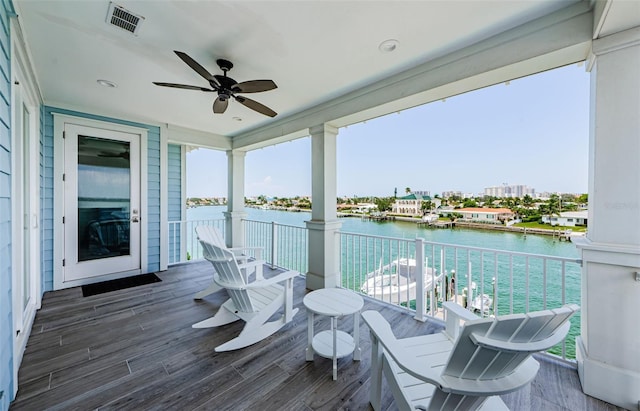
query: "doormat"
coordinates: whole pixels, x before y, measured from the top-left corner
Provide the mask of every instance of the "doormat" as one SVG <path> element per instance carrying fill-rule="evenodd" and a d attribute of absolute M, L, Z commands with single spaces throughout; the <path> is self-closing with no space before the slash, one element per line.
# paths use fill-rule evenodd
<path fill-rule="evenodd" d="M 148 274 L 144 274 L 118 279 L 85 285 L 82 286 L 83 297 L 86 297 L 100 294 L 118 290 L 154 283 L 163 281 L 154 273 L 150 273 Z"/>

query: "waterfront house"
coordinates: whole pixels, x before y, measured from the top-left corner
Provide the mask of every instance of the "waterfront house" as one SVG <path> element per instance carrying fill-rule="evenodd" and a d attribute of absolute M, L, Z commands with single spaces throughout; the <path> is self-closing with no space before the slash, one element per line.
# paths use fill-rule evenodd
<path fill-rule="evenodd" d="M 53 373 L 19 382 L 18 376 L 27 345 L 40 356 L 42 346 L 68 348 L 62 337 L 50 342 L 44 329 L 32 327 L 36 313 L 54 302 L 42 298 L 45 292 L 56 290 L 53 300 L 61 299 L 81 285 L 138 274 L 167 270 L 172 255 L 168 239 L 182 239 L 169 222 L 183 219 L 185 154 L 189 147 L 204 147 L 227 152 L 228 188 L 225 238 L 230 246 L 244 245 L 245 162 L 249 151 L 310 135 L 313 208 L 306 228 L 309 253 L 304 286 L 310 289 L 340 286 L 339 220 L 336 214 L 336 140 L 341 127 L 566 65 L 584 63 L 591 76 L 589 155 L 589 234 L 577 244 L 582 254 L 582 330 L 577 342 L 577 368 L 584 393 L 632 410 L 640 399 L 640 329 L 637 316 L 640 282 L 640 221 L 638 210 L 640 163 L 640 100 L 637 92 L 640 88 L 640 3 L 622 0 L 585 0 L 441 2 L 344 2 L 337 6 L 323 2 L 142 2 L 1 0 L 0 5 L 0 378 L 0 410 L 6 410 L 20 389 L 31 388 L 35 396 L 58 389 Z M 255 95 L 255 100 L 279 112 L 273 119 L 250 108 L 262 107 L 239 95 L 230 102 L 224 115 L 211 113 L 218 92 L 200 92 L 215 83 L 209 74 L 222 75 L 230 65 L 218 58 L 234 61 L 229 76 L 242 81 L 260 78 L 273 79 L 279 88 Z M 72 385 L 77 393 L 108 384 L 121 375 L 98 370 L 89 378 L 76 378 Z M 73 361 L 88 361 L 86 347 L 61 358 L 41 359 L 53 368 Z M 59 321 L 87 321 L 77 314 L 75 303 L 52 309 Z M 108 330 L 89 331 L 81 327 L 75 330 L 76 341 L 98 341 Z M 194 91 L 155 86 L 152 81 L 193 85 Z M 152 381 L 169 370 L 145 370 L 145 378 Z M 136 381 L 143 378 L 121 363 L 125 377 Z M 199 63 L 179 59 L 173 50 L 186 53 Z M 601 296 L 615 296 L 603 304 Z"/>
<path fill-rule="evenodd" d="M 455 212 L 461 214 L 460 219 L 464 221 L 486 223 L 497 224 L 501 224 L 514 218 L 515 214 L 510 209 L 504 208 L 490 208 L 468 207 L 455 210 Z"/>
<path fill-rule="evenodd" d="M 542 215 L 542 222 L 549 224 L 553 226 L 569 226 L 567 227 L 576 226 L 587 226 L 588 217 L 588 213 L 587 209 L 582 211 L 561 212 L 557 215 Z"/>
<path fill-rule="evenodd" d="M 434 199 L 432 200 L 430 196 L 413 192 L 405 196 L 396 199 L 392 207 L 392 213 L 397 215 L 412 217 L 424 215 L 423 203 L 430 202 L 432 203 L 432 208 L 437 208 L 440 203 L 440 199 Z"/>

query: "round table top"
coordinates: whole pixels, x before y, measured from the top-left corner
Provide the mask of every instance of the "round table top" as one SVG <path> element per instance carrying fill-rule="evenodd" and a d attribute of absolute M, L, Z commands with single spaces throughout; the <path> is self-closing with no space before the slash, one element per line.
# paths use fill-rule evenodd
<path fill-rule="evenodd" d="M 306 308 L 316 314 L 335 317 L 357 313 L 361 310 L 364 304 L 363 298 L 354 292 L 345 289 L 337 288 L 326 288 L 317 290 L 311 292 L 304 297 L 303 302 Z"/>

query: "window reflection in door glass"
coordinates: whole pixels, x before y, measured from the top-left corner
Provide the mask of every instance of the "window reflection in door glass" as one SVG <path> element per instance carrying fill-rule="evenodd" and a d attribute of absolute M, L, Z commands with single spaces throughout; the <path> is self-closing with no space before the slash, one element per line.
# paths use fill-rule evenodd
<path fill-rule="evenodd" d="M 130 148 L 128 142 L 78 135 L 78 142 L 78 261 L 84 261 L 130 254 L 129 246 L 130 186 Z"/>

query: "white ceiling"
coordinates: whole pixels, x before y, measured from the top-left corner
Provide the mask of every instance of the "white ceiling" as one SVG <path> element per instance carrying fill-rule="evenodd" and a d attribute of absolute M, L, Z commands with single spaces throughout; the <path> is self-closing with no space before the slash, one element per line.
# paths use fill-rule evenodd
<path fill-rule="evenodd" d="M 132 120 L 179 126 L 225 136 L 233 136 L 283 119 L 452 52 L 573 4 L 573 0 L 411 1 L 138 1 L 124 0 L 117 3 L 132 12 L 144 16 L 138 36 L 106 24 L 109 0 L 77 1 L 48 1 L 30 0 L 15 2 L 19 18 L 32 58 L 44 102 L 48 105 Z M 216 94 L 154 86 L 151 81 L 169 82 L 205 86 L 206 82 L 174 54 L 173 49 L 185 52 L 214 74 L 221 74 L 215 62 L 219 57 L 231 60 L 235 66 L 229 75 L 238 81 L 272 78 L 278 86 L 277 90 L 247 95 L 280 113 L 273 120 L 232 101 L 226 113 L 214 116 L 211 107 Z M 399 47 L 393 53 L 381 53 L 378 45 L 386 39 L 398 39 Z M 114 81 L 118 88 L 106 88 L 97 84 L 98 78 Z"/>

